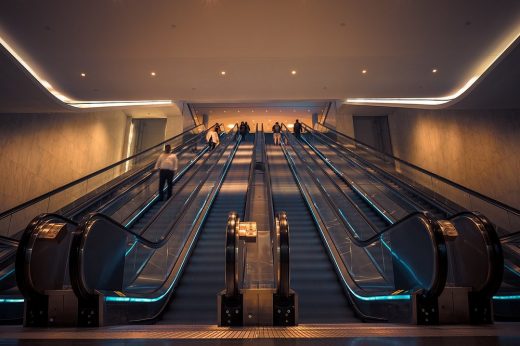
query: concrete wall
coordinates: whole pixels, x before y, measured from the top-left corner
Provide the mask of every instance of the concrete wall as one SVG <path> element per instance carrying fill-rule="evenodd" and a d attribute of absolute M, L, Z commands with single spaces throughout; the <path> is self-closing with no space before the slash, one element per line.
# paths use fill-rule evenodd
<path fill-rule="evenodd" d="M 516 208 L 520 208 L 520 136 L 520 110 L 433 110 L 399 109 L 376 107 L 344 106 L 339 108 L 335 119 L 326 119 L 335 122 L 337 130 L 354 137 L 352 115 L 388 115 L 392 146 L 394 155 L 416 165 Z"/>
<path fill-rule="evenodd" d="M 121 159 L 125 153 L 125 134 L 127 130 L 127 116 L 119 111 L 73 114 L 30 114 L 0 115 L 0 211 L 6 210 L 30 199 L 40 195 Z"/>
<path fill-rule="evenodd" d="M 167 116 L 167 119 L 165 133 L 165 139 L 173 137 L 178 134 L 180 134 L 183 130 L 183 116 L 180 114 L 173 114 Z M 193 120 L 191 123 L 192 127 L 193 125 Z"/>
<path fill-rule="evenodd" d="M 140 119 L 133 119 L 132 122 L 136 131 L 135 146 L 133 153 L 138 153 L 143 151 L 151 147 L 156 145 L 161 142 L 165 139 L 165 134 L 167 119 L 165 118 L 156 118 L 148 119 L 142 118 Z"/>
<path fill-rule="evenodd" d="M 394 152 L 396 156 L 481 193 L 520 209 L 520 110 L 481 110 L 439 110 L 435 111 L 400 109 L 389 114 L 389 122 Z"/>

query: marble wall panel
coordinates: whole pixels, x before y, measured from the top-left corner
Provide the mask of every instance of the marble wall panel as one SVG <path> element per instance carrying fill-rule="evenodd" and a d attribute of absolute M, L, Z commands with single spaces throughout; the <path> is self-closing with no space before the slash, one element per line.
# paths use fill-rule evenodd
<path fill-rule="evenodd" d="M 109 112 L 95 112 L 72 114 L 21 114 L 0 116 L 0 211 L 6 210 L 101 168 L 122 158 L 125 135 L 126 116 L 123 112 L 113 111 Z"/>
<path fill-rule="evenodd" d="M 394 152 L 396 156 L 481 193 L 520 209 L 520 181 L 518 174 L 520 167 L 520 110 L 418 110 L 400 109 L 388 114 Z"/>

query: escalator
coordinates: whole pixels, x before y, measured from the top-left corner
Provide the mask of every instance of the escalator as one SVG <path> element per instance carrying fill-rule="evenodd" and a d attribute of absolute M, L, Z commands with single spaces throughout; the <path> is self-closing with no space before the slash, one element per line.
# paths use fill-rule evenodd
<path fill-rule="evenodd" d="M 112 218 L 99 212 L 91 214 L 79 224 L 58 215 L 43 215 L 29 226 L 34 231 L 23 240 L 24 250 L 17 260 L 17 273 L 22 291 L 27 298 L 28 326 L 67 324 L 67 315 L 40 317 L 36 312 L 49 305 L 55 292 L 64 301 L 77 299 L 77 309 L 69 307 L 69 313 L 79 312 L 76 319 L 69 322 L 82 326 L 158 321 L 167 324 L 215 324 L 217 320 L 216 294 L 223 286 L 225 265 L 222 248 L 226 241 L 223 226 L 231 209 L 250 219 L 257 213 L 267 214 L 251 207 L 252 174 L 270 175 L 273 200 L 272 210 L 286 210 L 291 226 L 291 285 L 299 296 L 299 321 L 305 323 L 342 323 L 356 321 L 388 321 L 430 324 L 439 322 L 439 298 L 444 288 L 449 271 L 443 224 L 424 213 L 413 213 L 386 227 L 376 226 L 333 179 L 333 170 L 319 167 L 318 156 L 289 134 L 286 127 L 282 147 L 274 147 L 270 136 L 267 145 L 268 168 L 256 159 L 259 154 L 255 144 L 234 140 L 236 129 L 227 134 L 221 145 L 198 161 L 190 173 L 180 178 L 175 187 L 173 199 L 147 207 L 148 212 L 114 213 Z M 245 266 L 250 283 L 258 282 Z M 54 270 L 43 275 L 40 265 Z M 475 295 L 475 301 L 483 297 Z"/>
<path fill-rule="evenodd" d="M 223 230 L 230 210 L 234 210 L 243 215 L 253 144 L 249 142 L 240 144 L 227 175 L 210 211 L 199 238 L 177 288 L 174 293 L 167 309 L 163 314 L 160 323 L 191 324 L 217 324 L 217 311 L 215 301 L 215 294 L 222 289 L 224 274 L 224 258 L 222 249 L 225 242 L 225 234 Z"/>
<path fill-rule="evenodd" d="M 282 125 L 284 137 L 281 148 L 296 183 L 321 239 L 322 247 L 328 255 L 340 286 L 351 305 L 350 319 L 355 316 L 365 321 L 379 321 L 412 322 L 422 324 L 438 323 L 440 315 L 437 299 L 443 291 L 448 268 L 443 234 L 439 223 L 424 213 L 414 213 L 379 232 L 358 208 L 359 218 L 356 222 L 349 214 L 341 196 L 340 189 L 312 164 L 298 140 Z M 303 261 L 303 266 L 308 267 L 313 265 L 312 259 Z M 344 298 L 335 303 L 340 305 Z M 321 300 L 326 299 L 317 294 Z"/>
<path fill-rule="evenodd" d="M 298 294 L 299 306 L 299 322 L 304 323 L 340 323 L 358 321 L 349 303 L 320 238 L 314 222 L 295 182 L 281 148 L 273 145 L 272 136 L 268 136 L 267 143 L 268 159 L 270 164 L 274 206 L 276 210 L 286 210 L 291 226 L 290 240 L 291 248 L 291 285 Z"/>
<path fill-rule="evenodd" d="M 481 303 L 490 300 L 492 295 L 496 293 L 502 279 L 502 267 L 505 271 L 504 282 L 501 289 L 494 297 L 496 317 L 503 319 L 514 315 L 510 307 L 517 304 L 519 297 L 514 293 L 520 291 L 518 256 L 515 249 L 505 241 L 510 233 L 507 229 L 513 225 L 517 211 L 439 176 L 394 157 L 376 151 L 372 148 L 322 125 L 317 124 L 318 132 L 307 126 L 308 135 L 305 140 L 316 151 L 320 151 L 327 165 L 335 165 L 341 171 L 363 181 L 369 181 L 370 193 L 377 198 L 383 194 L 409 212 L 425 210 L 436 218 L 447 220 L 452 223 L 456 230 L 447 243 L 450 260 L 450 269 L 447 284 L 451 286 L 471 287 L 469 301 L 479 301 L 478 305 L 487 305 L 472 309 L 479 312 L 480 316 L 472 318 L 488 323 L 492 320 L 490 303 Z M 486 216 L 469 210 L 480 209 L 497 222 L 495 227 Z M 504 237 L 501 247 L 497 235 L 497 231 Z M 506 261 L 505 268 L 503 263 L 503 256 Z"/>
<path fill-rule="evenodd" d="M 117 323 L 158 318 L 182 271 L 213 201 L 220 185 L 238 148 L 233 140 L 235 133 L 229 133 L 224 140 L 194 173 L 190 178 L 178 187 L 177 196 L 166 201 L 139 234 L 101 213 L 90 214 L 78 227 L 67 220 L 50 215 L 31 225 L 33 241 L 24 241 L 23 255 L 16 261 L 21 269 L 19 283 L 23 289 L 28 311 L 38 311 L 49 302 L 53 292 L 66 297 L 72 293 L 64 285 L 68 280 L 68 274 L 81 311 L 76 321 L 71 318 L 65 319 L 65 315 L 42 318 L 34 314 L 27 314 L 26 325 L 61 325 L 66 324 L 95 325 Z M 69 272 L 65 270 L 66 265 L 45 255 L 53 246 L 62 253 L 68 253 L 66 244 L 70 244 Z M 40 262 L 36 256 L 42 251 L 44 261 L 54 261 L 45 267 L 57 267 L 50 279 L 38 277 Z M 43 240 L 51 231 L 55 238 L 62 238 L 56 245 Z M 47 313 L 51 314 L 55 311 L 49 308 Z"/>
<path fill-rule="evenodd" d="M 386 200 L 382 203 L 388 209 L 390 214 L 394 215 L 394 219 L 399 219 L 411 212 L 419 210 L 424 210 L 429 212 L 436 218 L 444 219 L 464 209 L 444 200 L 438 200 L 430 198 L 425 194 L 419 190 L 417 185 L 410 184 L 389 173 L 366 159 L 367 155 L 358 155 L 354 147 L 350 146 L 347 147 L 337 143 L 325 134 L 315 130 L 304 124 L 306 131 L 305 140 L 310 142 L 321 154 L 324 157 L 334 161 L 334 165 L 342 172 L 347 173 L 351 180 L 355 181 L 362 186 L 368 194 L 378 199 Z M 386 167 L 390 167 L 387 163 Z"/>
<path fill-rule="evenodd" d="M 156 175 L 151 172 L 156 153 L 161 150 L 164 143 L 170 143 L 179 157 L 180 168 L 184 166 L 186 170 L 195 165 L 204 153 L 204 149 L 197 152 L 194 150 L 204 135 L 204 131 L 200 132 L 201 127 L 195 127 L 168 140 L 120 162 L 116 163 L 19 206 L 3 213 L 0 218 L 0 225 L 9 227 L 0 231 L 11 235 L 11 237 L 0 237 L 1 256 L 0 261 L 0 304 L 4 304 L 0 311 L 0 320 L 6 322 L 21 321 L 23 300 L 16 285 L 14 262 L 15 254 L 22 232 L 16 230 L 22 229 L 22 224 L 34 212 L 41 212 L 41 203 L 45 204 L 47 211 L 51 208 L 57 208 L 56 213 L 73 221 L 80 220 L 89 213 L 98 210 L 106 211 L 117 215 L 122 218 L 132 217 L 132 223 L 138 220 L 137 214 L 143 215 L 151 207 L 157 208 L 154 198 L 157 189 Z M 90 191 L 83 196 L 77 195 L 78 191 Z M 135 208 L 127 202 L 130 198 Z M 182 178 L 184 171 L 177 177 Z"/>

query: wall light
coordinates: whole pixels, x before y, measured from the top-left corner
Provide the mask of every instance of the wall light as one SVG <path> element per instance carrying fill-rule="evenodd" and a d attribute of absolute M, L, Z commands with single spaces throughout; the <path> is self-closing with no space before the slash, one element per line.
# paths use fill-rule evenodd
<path fill-rule="evenodd" d="M 86 101 L 76 100 L 64 95 L 64 94 L 55 89 L 51 84 L 40 76 L 1 36 L 0 39 L 0 43 L 23 68 L 54 97 L 66 105 L 75 108 L 98 108 L 115 107 L 138 106 L 150 106 L 169 105 L 173 104 L 173 100 L 142 100 L 120 101 Z"/>
<path fill-rule="evenodd" d="M 362 70 L 362 74 L 366 74 L 367 72 L 367 70 Z"/>
<path fill-rule="evenodd" d="M 149 74 L 153 77 L 157 76 L 156 75 L 156 72 L 152 72 Z"/>
<path fill-rule="evenodd" d="M 296 70 L 292 70 L 291 73 L 292 75 L 296 75 L 297 71 Z"/>
<path fill-rule="evenodd" d="M 80 73 L 81 77 L 86 77 L 86 73 L 81 73 L 81 75 Z"/>
<path fill-rule="evenodd" d="M 221 75 L 224 75 L 222 76 L 226 75 L 226 71 L 221 71 Z"/>
<path fill-rule="evenodd" d="M 413 98 L 349 98 L 344 101 L 345 104 L 373 105 L 380 106 L 388 105 L 393 106 L 399 105 L 406 106 L 430 106 L 434 108 L 437 106 L 445 105 L 456 102 L 458 98 L 468 91 L 498 60 L 511 48 L 515 46 L 520 37 L 520 24 L 515 27 L 499 45 L 495 48 L 494 52 L 481 62 L 473 72 L 473 76 L 459 89 L 453 93 L 445 96 L 437 97 Z M 432 73 L 436 73 L 436 69 L 432 69 Z"/>
<path fill-rule="evenodd" d="M 432 72 L 433 73 L 437 73 L 437 69 L 433 69 Z"/>

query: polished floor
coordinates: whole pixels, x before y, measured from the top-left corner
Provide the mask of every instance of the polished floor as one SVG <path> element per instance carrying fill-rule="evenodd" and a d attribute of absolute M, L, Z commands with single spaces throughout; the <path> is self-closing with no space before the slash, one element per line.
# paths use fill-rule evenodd
<path fill-rule="evenodd" d="M 360 324 L 306 325 L 284 328 L 261 327 L 249 328 L 221 328 L 214 326 L 194 326 L 160 325 L 147 326 L 139 325 L 108 327 L 96 329 L 31 329 L 18 326 L 0 326 L 0 345 L 138 345 L 458 345 L 520 345 L 520 325 L 512 323 L 499 323 L 489 326 L 433 326 L 425 327 L 383 324 Z"/>

